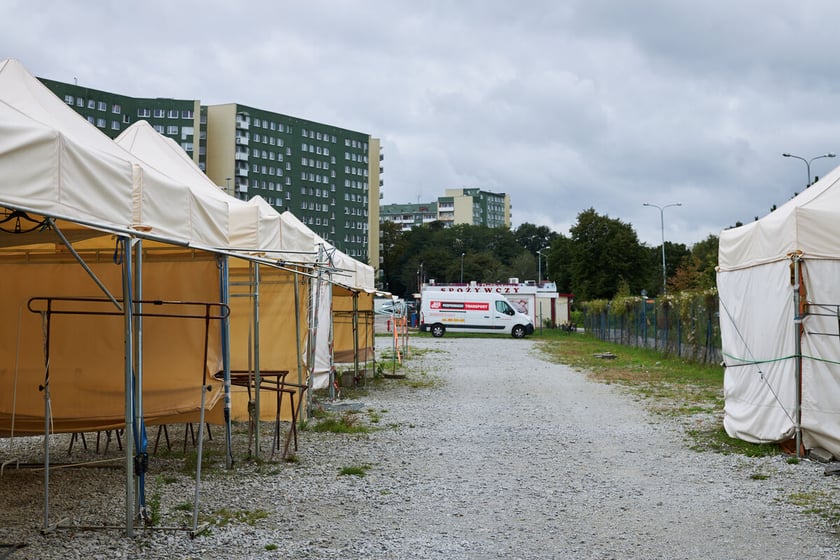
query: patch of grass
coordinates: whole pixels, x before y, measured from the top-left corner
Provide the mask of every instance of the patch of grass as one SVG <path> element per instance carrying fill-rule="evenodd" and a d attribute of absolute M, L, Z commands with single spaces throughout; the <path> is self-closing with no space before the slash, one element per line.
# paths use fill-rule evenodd
<path fill-rule="evenodd" d="M 161 497 L 159 493 L 155 492 L 149 497 L 147 505 L 148 519 L 149 525 L 156 526 L 160 524 L 161 514 Z"/>
<path fill-rule="evenodd" d="M 405 384 L 413 389 L 430 389 L 438 387 L 442 384 L 442 379 L 428 376 L 424 373 L 422 373 L 419 378 L 411 377 L 406 377 Z"/>
<path fill-rule="evenodd" d="M 188 502 L 184 502 L 173 507 L 173 510 L 178 511 L 182 511 L 191 512 L 193 509 L 193 504 Z"/>
<path fill-rule="evenodd" d="M 203 522 L 222 527 L 234 523 L 246 524 L 252 526 L 256 525 L 257 521 L 267 518 L 269 514 L 263 510 L 233 510 L 225 508 L 221 508 L 206 516 L 201 516 Z"/>
<path fill-rule="evenodd" d="M 763 457 L 776 455 L 781 452 L 779 446 L 774 444 L 754 444 L 730 437 L 725 431 L 724 427 L 720 426 L 712 429 L 705 428 L 687 429 L 686 433 L 692 440 L 690 448 L 700 452 L 709 450 L 723 454 L 737 454 L 749 457 Z"/>
<path fill-rule="evenodd" d="M 222 451 L 205 447 L 202 454 L 202 473 L 217 469 L 223 464 L 222 457 Z M 195 473 L 198 461 L 198 457 L 197 450 L 193 450 L 184 455 L 184 463 L 182 469 L 183 473 L 193 474 Z"/>
<path fill-rule="evenodd" d="M 371 468 L 370 465 L 361 465 L 359 466 L 350 466 L 344 467 L 339 470 L 339 476 L 357 476 L 362 477 L 366 475 L 368 470 Z"/>
<path fill-rule="evenodd" d="M 769 479 L 769 475 L 762 473 L 755 473 L 750 476 L 750 479 L 755 480 L 765 480 Z"/>
<path fill-rule="evenodd" d="M 278 549 L 279 548 L 278 545 L 271 543 L 273 544 L 267 544 L 263 547 L 267 551 L 273 551 Z"/>
<path fill-rule="evenodd" d="M 351 434 L 366 433 L 370 432 L 370 427 L 358 423 L 356 413 L 346 412 L 340 416 L 336 416 L 329 414 L 321 418 L 318 422 L 311 425 L 307 424 L 306 429 L 315 432 L 325 432 Z"/>
<path fill-rule="evenodd" d="M 840 505 L 837 504 L 835 499 L 829 494 L 822 492 L 812 491 L 814 492 L 792 492 L 787 497 L 788 502 L 801 508 L 805 513 L 819 516 L 834 526 L 840 524 Z"/>

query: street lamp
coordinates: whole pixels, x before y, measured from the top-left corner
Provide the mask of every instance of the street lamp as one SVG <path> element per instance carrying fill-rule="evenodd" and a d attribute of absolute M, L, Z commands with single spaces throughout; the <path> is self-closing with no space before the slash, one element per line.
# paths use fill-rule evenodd
<path fill-rule="evenodd" d="M 806 188 L 812 184 L 812 178 L 810 169 L 810 165 L 814 160 L 822 158 L 833 158 L 837 155 L 833 153 L 828 153 L 810 158 L 811 159 L 806 159 L 803 157 L 795 155 L 788 153 L 783 153 L 782 156 L 785 157 L 798 159 L 805 162 L 808 177 L 807 178 Z"/>
<path fill-rule="evenodd" d="M 460 266 L 461 264 L 460 273 L 460 283 L 463 284 L 464 280 L 464 259 L 465 253 L 461 252 L 461 259 Z"/>
<path fill-rule="evenodd" d="M 538 257 L 538 286 L 539 286 L 542 280 L 541 266 L 542 258 L 542 250 L 547 248 L 545 246 L 537 251 Z"/>
<path fill-rule="evenodd" d="M 663 297 L 667 292 L 666 284 L 667 282 L 667 276 L 665 256 L 664 216 L 664 210 L 669 207 L 683 206 L 681 203 L 674 203 L 661 206 L 649 203 L 643 203 L 643 206 L 647 206 L 657 208 L 660 212 L 661 237 L 662 241 L 662 268 L 663 280 L 662 284 L 663 288 Z"/>

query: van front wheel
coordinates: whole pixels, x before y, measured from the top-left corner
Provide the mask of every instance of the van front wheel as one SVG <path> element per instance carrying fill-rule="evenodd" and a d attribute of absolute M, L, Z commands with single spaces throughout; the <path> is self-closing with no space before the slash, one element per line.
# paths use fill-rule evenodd
<path fill-rule="evenodd" d="M 522 338 L 525 336 L 526 332 L 525 328 L 521 325 L 515 325 L 512 329 L 511 333 L 514 338 Z"/>
<path fill-rule="evenodd" d="M 432 325 L 430 330 L 433 337 L 439 338 L 440 337 L 444 336 L 445 331 L 445 327 L 441 324 L 436 324 Z"/>

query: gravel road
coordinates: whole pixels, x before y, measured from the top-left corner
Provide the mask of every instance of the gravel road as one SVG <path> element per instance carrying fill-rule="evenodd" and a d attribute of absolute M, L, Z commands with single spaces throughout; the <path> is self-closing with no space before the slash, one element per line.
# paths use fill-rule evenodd
<path fill-rule="evenodd" d="M 619 387 L 590 381 L 584 374 L 544 360 L 534 340 L 505 338 L 414 338 L 411 345 L 416 351 L 406 380 L 389 380 L 356 400 L 336 401 L 333 408 L 361 409 L 359 422 L 374 419 L 379 429 L 358 436 L 302 431 L 297 463 L 240 461 L 232 473 L 211 464 L 202 487 L 202 514 L 232 521 L 192 540 L 184 531 L 140 530 L 133 540 L 116 531 L 59 530 L 42 536 L 42 472 L 7 470 L 0 480 L 0 543 L 26 543 L 10 559 L 127 558 L 502 559 L 782 559 L 804 554 L 811 558 L 840 558 L 840 538 L 826 516 L 809 510 L 838 504 L 840 479 L 823 475 L 824 465 L 806 460 L 792 465 L 785 457 L 751 458 L 690 451 L 677 421 L 648 413 L 643 403 Z M 61 469 L 52 475 L 52 514 L 79 523 L 121 524 L 123 516 L 123 473 L 121 469 Z M 188 522 L 190 514 L 179 507 L 192 499 L 192 483 L 181 458 L 153 456 L 148 493 L 159 498 L 162 526 Z M 338 475 L 344 467 L 361 467 L 366 476 Z M 0 441 L 0 456 L 4 461 L 13 450 Z M 53 452 L 66 460 L 66 440 Z M 208 446 L 212 454 L 222 439 L 219 434 Z M 236 445 L 247 445 L 241 432 Z"/>

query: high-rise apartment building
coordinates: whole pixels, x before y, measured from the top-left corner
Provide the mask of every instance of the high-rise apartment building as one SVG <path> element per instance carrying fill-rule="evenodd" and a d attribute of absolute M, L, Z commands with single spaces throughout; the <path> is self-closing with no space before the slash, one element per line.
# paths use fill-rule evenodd
<path fill-rule="evenodd" d="M 437 221 L 442 222 L 446 228 L 457 224 L 480 225 L 490 227 L 510 227 L 511 222 L 510 199 L 507 194 L 484 191 L 477 188 L 463 188 L 461 189 L 447 189 L 444 196 L 438 197 L 437 202 L 412 204 L 396 204 L 382 205 L 380 211 L 380 222 L 388 221 L 398 224 L 404 232 L 415 226 Z"/>
<path fill-rule="evenodd" d="M 407 231 L 416 226 L 427 224 L 439 220 L 437 203 L 431 203 L 405 204 L 394 204 L 382 205 L 380 208 L 380 222 L 390 221 L 400 226 L 400 231 Z"/>
<path fill-rule="evenodd" d="M 211 180 L 232 195 L 246 200 L 258 194 L 279 211 L 289 210 L 316 233 L 350 256 L 379 269 L 379 204 L 383 158 L 379 140 L 367 134 L 238 104 L 202 106 L 199 100 L 181 100 L 162 98 L 135 98 L 41 78 L 42 83 L 104 133 L 114 138 L 136 120 L 147 120 L 158 132 L 176 141 L 192 158 Z"/>
<path fill-rule="evenodd" d="M 69 106 L 108 136 L 114 138 L 133 123 L 139 120 L 147 120 L 159 133 L 176 141 L 192 158 L 201 168 L 205 169 L 205 150 L 206 144 L 200 102 L 196 100 L 183 100 L 164 98 L 136 98 L 75 85 L 39 78 L 42 83 Z"/>
<path fill-rule="evenodd" d="M 446 226 L 457 224 L 483 225 L 489 227 L 510 227 L 510 199 L 507 194 L 484 191 L 477 188 L 460 188 L 458 189 L 446 189 L 445 196 L 438 198 L 438 206 L 439 218 Z"/>

